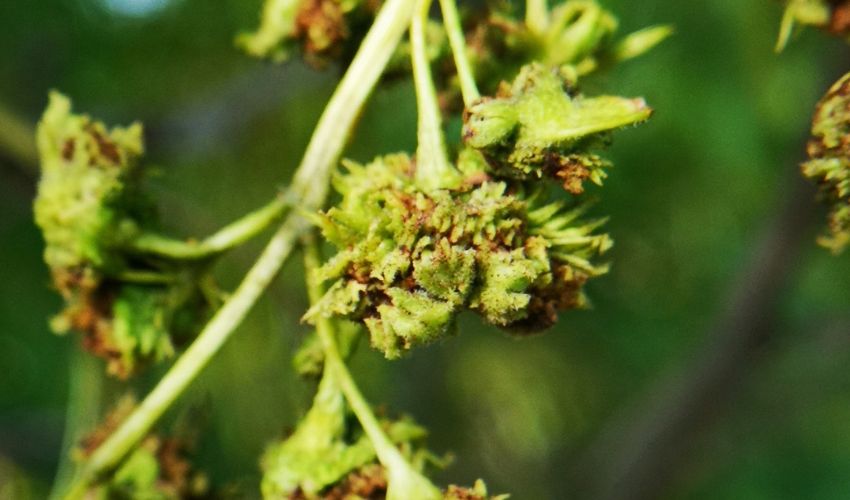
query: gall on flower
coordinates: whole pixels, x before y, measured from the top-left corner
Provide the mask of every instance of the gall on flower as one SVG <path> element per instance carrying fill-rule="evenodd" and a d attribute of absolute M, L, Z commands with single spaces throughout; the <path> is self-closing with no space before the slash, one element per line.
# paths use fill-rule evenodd
<path fill-rule="evenodd" d="M 38 127 L 37 138 L 41 162 L 41 176 L 34 205 L 35 219 L 46 241 L 44 257 L 50 269 L 54 286 L 66 302 L 64 309 L 50 324 L 58 334 L 77 329 L 84 334 L 83 345 L 94 354 L 107 359 L 107 372 L 124 379 L 145 365 L 163 360 L 173 355 L 176 344 L 194 335 L 194 324 L 206 314 L 207 305 L 194 270 L 176 270 L 163 263 L 144 259 L 130 249 L 136 237 L 156 223 L 154 207 L 145 197 L 141 186 L 144 173 L 138 161 L 143 151 L 141 124 L 110 129 L 87 116 L 72 114 L 70 99 L 54 91 Z"/>
<path fill-rule="evenodd" d="M 523 187 L 492 180 L 473 172 L 481 160 L 457 167 L 476 183 L 464 182 L 453 189 L 422 190 L 415 182 L 416 165 L 406 154 L 384 156 L 367 165 L 346 162 L 347 172 L 337 176 L 333 184 L 342 196 L 341 203 L 315 218 L 327 240 L 338 248 L 338 253 L 317 270 L 320 280 L 332 283 L 326 293 L 304 316 L 309 321 L 321 315 L 344 318 L 364 324 L 370 332 L 372 346 L 394 359 L 413 347 L 431 342 L 452 333 L 455 316 L 463 310 L 475 311 L 489 323 L 516 332 L 538 331 L 554 324 L 558 311 L 585 307 L 584 282 L 607 271 L 607 266 L 594 261 L 612 245 L 608 235 L 594 232 L 605 220 L 580 220 L 585 206 L 567 209 L 562 201 L 547 203 L 541 191 L 526 193 Z M 460 157 L 462 162 L 479 155 L 470 151 Z"/>
<path fill-rule="evenodd" d="M 812 125 L 812 136 L 807 146 L 807 152 L 810 159 L 801 165 L 803 175 L 818 184 L 818 197 L 828 208 L 828 233 L 817 239 L 820 244 L 836 253 L 843 251 L 850 242 L 850 72 L 836 82 L 817 104 Z"/>
<path fill-rule="evenodd" d="M 468 107 L 464 113 L 463 139 L 466 145 L 480 151 L 487 160 L 491 171 L 496 176 L 522 180 L 546 178 L 556 179 L 572 194 L 582 194 L 586 179 L 600 186 L 606 176 L 605 169 L 611 165 L 592 151 L 605 147 L 610 141 L 610 131 L 643 122 L 649 118 L 652 111 L 643 100 L 611 96 L 585 97 L 579 94 L 575 87 L 575 75 L 563 69 L 551 68 L 538 64 L 524 66 L 512 84 L 503 83 L 495 97 L 483 97 Z"/>

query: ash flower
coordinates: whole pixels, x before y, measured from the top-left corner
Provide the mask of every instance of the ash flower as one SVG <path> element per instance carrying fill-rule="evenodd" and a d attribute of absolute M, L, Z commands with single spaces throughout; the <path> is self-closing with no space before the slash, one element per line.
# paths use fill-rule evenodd
<path fill-rule="evenodd" d="M 514 75 L 525 62 L 534 60 L 551 67 L 569 66 L 580 76 L 644 54 L 673 34 L 671 26 L 662 25 L 645 28 L 615 40 L 619 22 L 613 14 L 592 0 L 568 0 L 556 3 L 550 9 L 545 6 L 542 10 L 522 13 L 511 3 L 496 4 L 485 12 L 469 11 L 463 26 L 469 26 L 466 35 L 469 57 L 479 83 L 485 91 L 491 90 L 501 81 Z"/>
<path fill-rule="evenodd" d="M 378 4 L 365 0 L 266 0 L 262 10 L 260 26 L 255 32 L 241 34 L 237 39 L 237 44 L 249 54 L 261 58 L 269 58 L 278 62 L 288 59 L 295 48 L 300 45 L 308 61 L 321 67 L 327 60 L 343 55 L 345 42 L 354 37 L 361 27 L 365 26 L 364 20 L 369 20 L 373 17 Z"/>
<path fill-rule="evenodd" d="M 365 493 L 386 492 L 387 480 L 382 467 L 378 465 L 376 452 L 369 438 L 356 426 L 347 409 L 342 391 L 336 376 L 327 370 L 321 381 L 312 406 L 289 437 L 268 447 L 261 460 L 264 473 L 261 487 L 264 498 L 348 498 L 335 495 L 344 491 L 350 493 L 356 489 L 363 497 L 372 498 Z M 418 444 L 426 435 L 425 430 L 408 419 L 404 418 L 396 421 L 383 421 L 385 431 L 394 444 L 399 445 L 409 459 L 416 454 L 423 455 L 424 450 L 417 451 Z"/>
<path fill-rule="evenodd" d="M 562 70 L 548 68 L 539 64 L 532 64 L 524 67 L 511 85 L 503 84 L 496 97 L 486 97 L 472 104 L 466 111 L 464 118 L 463 138 L 467 145 L 483 152 L 496 176 L 520 179 L 536 179 L 545 176 L 560 180 L 567 191 L 577 195 L 583 191 L 583 182 L 588 179 L 597 184 L 602 184 L 609 163 L 590 151 L 605 146 L 613 130 L 645 121 L 653 112 L 642 99 L 631 99 L 612 96 L 584 97 L 576 92 L 574 76 Z"/>
<path fill-rule="evenodd" d="M 582 290 L 586 281 L 607 271 L 607 267 L 592 261 L 612 245 L 608 235 L 593 233 L 604 221 L 580 221 L 583 207 L 566 210 L 562 202 L 545 203 L 541 192 L 529 194 L 504 182 L 486 181 L 476 184 L 465 183 L 453 189 L 422 190 L 416 183 L 416 167 L 410 158 L 402 154 L 382 157 L 365 166 L 347 162 L 348 172 L 335 178 L 335 187 L 343 195 L 340 204 L 317 218 L 325 236 L 340 251 L 317 271 L 321 280 L 333 282 L 326 294 L 305 316 L 311 320 L 320 315 L 344 317 L 367 325 L 373 346 L 392 359 L 415 346 L 428 343 L 450 334 L 456 315 L 467 308 L 478 313 L 489 323 L 515 331 L 535 331 L 553 325 L 558 311 L 584 307 L 587 303 Z"/>
<path fill-rule="evenodd" d="M 818 103 L 813 119 L 812 136 L 807 146 L 807 151 L 810 159 L 801 165 L 803 175 L 817 183 L 819 188 L 819 198 L 829 207 L 828 224 L 829 234 L 819 238 L 819 243 L 837 253 L 842 252 L 850 241 L 850 72 L 836 82 Z"/>
<path fill-rule="evenodd" d="M 288 205 L 283 196 L 230 224 L 204 240 L 188 242 L 163 236 L 156 231 L 156 211 L 143 192 L 144 169 L 138 164 L 143 150 L 141 124 L 111 129 L 87 116 L 71 113 L 71 100 L 54 91 L 37 131 L 42 173 L 34 206 L 35 219 L 46 241 L 44 257 L 50 269 L 55 287 L 66 302 L 65 310 L 53 320 L 52 327 L 59 334 L 73 329 L 85 333 L 84 345 L 95 354 L 108 359 L 108 373 L 125 378 L 143 366 L 172 356 L 176 347 L 193 336 L 220 294 L 208 270 L 216 257 L 260 232 L 282 215 Z"/>
<path fill-rule="evenodd" d="M 204 316 L 207 304 L 200 291 L 196 272 L 168 270 L 167 274 L 128 249 L 143 230 L 155 223 L 154 210 L 141 191 L 142 170 L 138 164 L 143 148 L 140 124 L 110 129 L 86 116 L 72 114 L 70 99 L 54 92 L 38 128 L 38 144 L 41 157 L 42 173 L 34 206 L 35 218 L 47 242 L 44 257 L 51 271 L 54 285 L 66 302 L 65 309 L 51 324 L 59 334 L 72 329 L 85 333 L 84 344 L 91 352 L 108 360 L 107 372 L 125 379 L 145 364 L 169 358 L 174 352 L 174 343 L 191 336 L 192 322 Z"/>

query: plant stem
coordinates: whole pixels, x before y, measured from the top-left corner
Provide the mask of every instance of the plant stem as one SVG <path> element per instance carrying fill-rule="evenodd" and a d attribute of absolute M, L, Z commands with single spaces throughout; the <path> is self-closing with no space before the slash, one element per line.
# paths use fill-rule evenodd
<path fill-rule="evenodd" d="M 99 418 L 103 389 L 103 381 L 102 368 L 95 358 L 77 348 L 71 351 L 71 360 L 69 370 L 69 390 L 61 455 L 50 499 L 59 499 L 61 494 L 73 478 L 74 474 L 74 464 L 72 460 L 71 453 L 89 426 Z"/>
<path fill-rule="evenodd" d="M 38 153 L 34 139 L 35 135 L 31 126 L 25 121 L 4 106 L 0 105 L 0 150 L 4 156 L 8 156 L 18 167 L 23 169 L 30 174 L 38 172 Z"/>
<path fill-rule="evenodd" d="M 92 483 L 118 464 L 149 430 L 205 366 L 240 323 L 288 258 L 297 239 L 309 226 L 309 222 L 297 213 L 291 215 L 275 234 L 236 290 L 202 330 L 196 339 L 151 392 L 111 436 L 85 462 L 66 495 L 69 500 L 81 498 Z M 412 14 L 413 0 L 390 0 L 385 3 L 321 116 L 293 182 L 292 193 L 305 210 L 315 210 L 322 205 L 327 194 L 331 169 L 338 159 L 357 116 L 403 35 Z"/>
<path fill-rule="evenodd" d="M 442 498 L 440 491 L 408 462 L 386 434 L 365 398 L 364 398 L 340 354 L 330 318 L 320 315 L 316 321 L 316 329 L 325 353 L 325 368 L 335 375 L 348 403 L 374 448 L 379 461 L 387 470 L 389 478 L 387 500 L 425 500 Z M 318 303 L 324 292 L 322 285 L 316 278 L 315 270 L 320 266 L 319 252 L 314 237 L 308 235 L 305 239 L 305 272 L 307 276 L 308 293 L 311 304 Z"/>
<path fill-rule="evenodd" d="M 461 88 L 464 104 L 468 106 L 481 97 L 476 84 L 473 70 L 468 57 L 466 43 L 455 0 L 439 0 L 444 24 L 452 51 Z"/>
<path fill-rule="evenodd" d="M 132 250 L 145 254 L 150 254 L 174 260 L 198 260 L 214 256 L 239 245 L 258 234 L 282 217 L 291 203 L 285 200 L 283 196 L 278 196 L 265 206 L 240 218 L 200 242 L 183 241 L 166 237 L 159 234 L 150 232 L 144 233 L 135 239 L 131 244 Z"/>
<path fill-rule="evenodd" d="M 410 37 L 413 75 L 417 98 L 418 128 L 417 132 L 416 181 L 424 189 L 437 189 L 446 187 L 457 175 L 447 156 L 441 125 L 440 110 L 428 60 L 425 32 L 431 0 L 417 0 L 416 7 L 410 26 Z"/>
<path fill-rule="evenodd" d="M 546 30 L 548 23 L 548 11 L 547 0 L 526 0 L 525 23 L 529 30 L 536 35 L 540 35 Z"/>

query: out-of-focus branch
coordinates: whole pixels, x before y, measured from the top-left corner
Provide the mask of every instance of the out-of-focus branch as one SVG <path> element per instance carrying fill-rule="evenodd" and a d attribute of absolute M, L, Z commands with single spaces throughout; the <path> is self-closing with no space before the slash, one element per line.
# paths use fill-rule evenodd
<path fill-rule="evenodd" d="M 573 471 L 581 494 L 576 498 L 601 500 L 637 500 L 657 498 L 687 463 L 696 436 L 707 429 L 733 397 L 735 389 L 757 362 L 762 347 L 773 338 L 778 302 L 787 288 L 802 249 L 814 242 L 809 230 L 813 222 L 813 189 L 795 175 L 789 195 L 783 197 L 775 217 L 761 237 L 753 254 L 731 286 L 729 302 L 705 337 L 705 343 L 677 369 L 650 388 L 648 395 L 611 422 L 590 446 Z"/>
<path fill-rule="evenodd" d="M 38 158 L 33 130 L 31 125 L 0 103 L 0 155 L 29 174 L 35 175 Z"/>

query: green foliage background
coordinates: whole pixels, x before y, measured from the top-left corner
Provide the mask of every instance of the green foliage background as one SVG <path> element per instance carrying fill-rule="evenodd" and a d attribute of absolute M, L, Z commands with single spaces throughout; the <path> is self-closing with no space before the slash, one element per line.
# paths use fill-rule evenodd
<path fill-rule="evenodd" d="M 845 71 L 850 52 L 844 44 L 811 29 L 778 56 L 772 52 L 782 5 L 769 1 L 606 0 L 602 2 L 619 16 L 623 33 L 654 23 L 673 23 L 678 33 L 649 54 L 585 83 L 586 91 L 645 96 L 657 112 L 649 124 L 617 134 L 611 156 L 615 164 L 595 212 L 611 215 L 613 272 L 589 285 L 594 310 L 566 314 L 548 335 L 517 341 L 466 316 L 459 336 L 392 364 L 363 348 L 353 366 L 370 400 L 410 413 L 431 430 L 431 448 L 456 453 L 457 461 L 440 478 L 466 484 L 482 476 L 495 492 L 510 491 L 516 499 L 573 498 L 587 448 L 623 415 L 643 415 L 649 400 L 662 393 L 657 382 L 688 370 L 712 339 L 708 336 L 760 250 L 755 245 L 790 193 L 803 152 L 813 105 L 827 86 Z M 320 73 L 294 62 L 278 68 L 247 58 L 233 48 L 233 35 L 256 24 L 260 0 L 147 0 L 138 4 L 162 5 L 146 15 L 128 16 L 115 9 L 129 0 L 46 0 L 0 3 L 0 104 L 34 124 L 52 87 L 72 96 L 76 108 L 115 124 L 141 119 L 149 128 L 149 160 L 160 167 L 153 187 L 167 226 L 179 235 L 202 235 L 264 203 L 291 176 L 338 74 L 336 67 Z M 687 433 L 688 451 L 671 459 L 664 481 L 665 498 L 840 499 L 850 492 L 850 284 L 850 260 L 816 247 L 812 225 L 797 259 L 788 262 L 776 321 L 765 346 L 746 359 L 730 384 L 708 401 L 704 425 Z M 11 463 L 28 478 L 35 499 L 46 493 L 59 458 L 71 360 L 78 340 L 51 335 L 46 319 L 60 308 L 40 255 L 44 246 L 31 218 L 35 172 L 8 158 L 0 161 L 0 483 L 9 480 Z M 267 296 L 180 404 L 204 408 L 199 462 L 218 483 L 237 483 L 257 493 L 259 456 L 267 442 L 289 429 L 309 405 L 311 388 L 294 377 L 289 358 L 307 328 L 297 322 L 306 306 L 299 259 L 292 260 Z M 357 160 L 415 147 L 415 101 L 410 83 L 392 83 L 377 91 L 346 154 Z M 225 286 L 234 286 L 260 247 L 259 241 L 227 258 L 218 275 Z M 153 373 L 137 384 L 142 396 L 159 374 Z M 106 397 L 117 394 L 117 384 L 109 384 Z"/>

